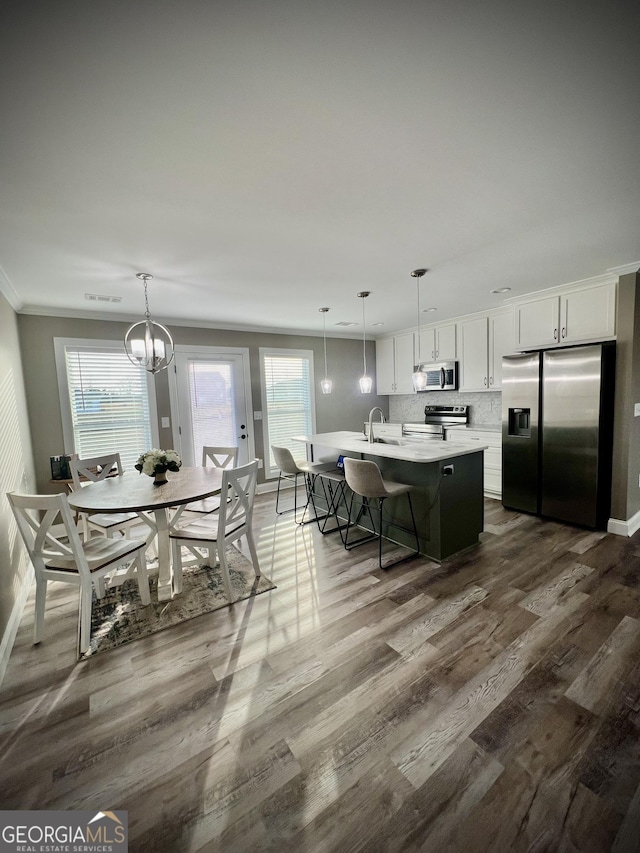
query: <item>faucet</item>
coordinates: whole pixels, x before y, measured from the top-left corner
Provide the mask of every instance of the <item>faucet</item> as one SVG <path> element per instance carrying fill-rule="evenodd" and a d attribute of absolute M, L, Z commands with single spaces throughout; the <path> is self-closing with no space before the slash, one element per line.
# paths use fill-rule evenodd
<path fill-rule="evenodd" d="M 385 423 L 386 421 L 385 416 L 381 408 L 377 407 L 373 407 L 369 413 L 368 426 L 368 439 L 369 443 L 373 443 L 375 439 L 373 433 L 373 416 L 376 411 L 380 413 L 381 418 L 380 423 Z"/>

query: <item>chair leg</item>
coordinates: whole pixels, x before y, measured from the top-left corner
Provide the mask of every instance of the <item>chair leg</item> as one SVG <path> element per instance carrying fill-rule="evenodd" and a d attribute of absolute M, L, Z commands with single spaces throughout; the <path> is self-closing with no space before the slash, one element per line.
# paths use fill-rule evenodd
<path fill-rule="evenodd" d="M 224 546 L 218 549 L 218 556 L 220 565 L 220 569 L 230 605 L 234 603 L 233 600 L 230 579 Z"/>
<path fill-rule="evenodd" d="M 47 580 L 36 578 L 35 620 L 34 621 L 34 644 L 39 644 L 42 639 L 44 624 L 45 607 L 46 601 Z"/>
<path fill-rule="evenodd" d="M 139 551 L 135 560 L 137 571 L 137 580 L 139 593 L 142 604 L 146 606 L 146 605 L 150 604 L 150 594 L 146 562 L 143 551 Z"/>
<path fill-rule="evenodd" d="M 401 563 L 420 555 L 419 544 L 419 540 L 415 518 L 410 493 L 406 492 L 407 495 L 413 528 L 413 532 L 416 542 L 416 551 L 401 557 L 385 565 L 382 564 L 382 511 L 384 498 L 379 499 L 380 512 L 379 510 L 380 532 L 379 557 L 379 567 L 383 570 L 387 570 Z"/>
<path fill-rule="evenodd" d="M 348 541 L 349 530 L 352 526 L 351 521 L 352 511 L 355 493 L 352 493 L 348 511 L 348 518 L 343 541 L 345 550 L 349 550 L 372 541 L 376 539 L 375 524 L 371 513 L 371 509 L 367 498 L 363 498 L 365 506 L 372 524 L 373 532 L 351 542 Z M 356 520 L 355 525 L 361 516 L 363 511 L 360 511 Z"/>
<path fill-rule="evenodd" d="M 252 530 L 247 527 L 246 536 L 247 542 L 254 570 L 257 578 L 261 577 L 261 572 L 258 559 L 257 552 Z"/>
<path fill-rule="evenodd" d="M 172 556 L 173 584 L 174 594 L 181 594 L 183 586 L 182 561 L 182 548 L 180 542 L 174 539 L 172 542 Z"/>
<path fill-rule="evenodd" d="M 92 593 L 92 586 L 90 583 L 84 584 L 80 585 L 79 624 L 79 642 L 80 652 L 83 653 L 88 650 L 90 643 L 91 613 Z"/>

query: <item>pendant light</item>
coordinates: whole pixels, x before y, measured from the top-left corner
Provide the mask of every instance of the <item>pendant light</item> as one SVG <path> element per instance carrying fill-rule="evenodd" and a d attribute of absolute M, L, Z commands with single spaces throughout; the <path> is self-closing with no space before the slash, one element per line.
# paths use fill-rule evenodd
<path fill-rule="evenodd" d="M 327 354 L 326 331 L 326 314 L 330 309 L 327 307 L 323 307 L 318 310 L 323 314 L 323 331 L 324 353 L 324 378 L 320 384 L 322 393 L 326 395 L 331 394 L 332 390 L 332 381 L 327 374 Z"/>
<path fill-rule="evenodd" d="M 362 299 L 363 332 L 363 375 L 359 380 L 360 392 L 364 394 L 371 393 L 372 387 L 372 379 L 367 375 L 366 360 L 366 335 L 365 312 L 365 299 L 371 294 L 368 291 L 358 292 L 357 296 Z"/>
<path fill-rule="evenodd" d="M 421 369 L 420 334 L 420 278 L 425 275 L 428 269 L 417 269 L 411 272 L 411 276 L 416 279 L 417 293 L 417 328 L 416 332 L 417 338 L 417 364 L 412 376 L 413 386 L 416 392 L 425 390 L 427 386 L 427 374 Z"/>
<path fill-rule="evenodd" d="M 125 350 L 129 359 L 133 364 L 144 367 L 148 372 L 155 374 L 167 368 L 172 361 L 175 355 L 173 339 L 168 329 L 163 325 L 151 320 L 149 309 L 147 288 L 148 282 L 153 279 L 153 275 L 146 273 L 137 273 L 136 277 L 144 282 L 145 312 L 145 319 L 131 325 L 127 331 L 124 340 Z"/>

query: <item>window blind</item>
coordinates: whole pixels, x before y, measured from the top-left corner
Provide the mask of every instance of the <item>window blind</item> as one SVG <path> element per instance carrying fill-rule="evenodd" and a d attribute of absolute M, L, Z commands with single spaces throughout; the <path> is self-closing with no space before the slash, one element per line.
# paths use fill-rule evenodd
<path fill-rule="evenodd" d="M 193 442 L 193 457 L 199 464 L 203 446 L 234 446 L 237 442 L 236 436 L 238 432 L 235 420 L 234 394 L 232 365 L 224 362 L 215 362 L 195 359 L 188 361 L 189 387 Z"/>
<path fill-rule="evenodd" d="M 66 346 L 65 360 L 75 452 L 82 458 L 116 452 L 120 453 L 123 467 L 130 470 L 141 453 L 151 448 L 150 409 L 145 370 L 131 363 L 123 351 Z"/>
<path fill-rule="evenodd" d="M 266 404 L 266 422 L 267 444 L 269 448 L 269 462 L 267 474 L 274 475 L 277 471 L 271 447 L 273 445 L 286 447 L 290 449 L 295 459 L 301 461 L 306 458 L 306 447 L 300 442 L 292 441 L 291 436 L 313 432 L 312 355 L 263 353 L 264 392 Z"/>

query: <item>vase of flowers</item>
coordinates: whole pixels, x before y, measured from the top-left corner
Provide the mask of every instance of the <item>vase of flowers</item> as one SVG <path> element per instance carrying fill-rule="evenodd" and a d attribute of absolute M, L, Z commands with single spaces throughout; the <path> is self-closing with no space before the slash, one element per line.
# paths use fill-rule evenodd
<path fill-rule="evenodd" d="M 140 455 L 134 467 L 141 473 L 154 477 L 154 485 L 161 485 L 167 482 L 167 471 L 172 471 L 176 472 L 180 469 L 182 462 L 175 450 L 165 450 L 153 449 Z"/>

